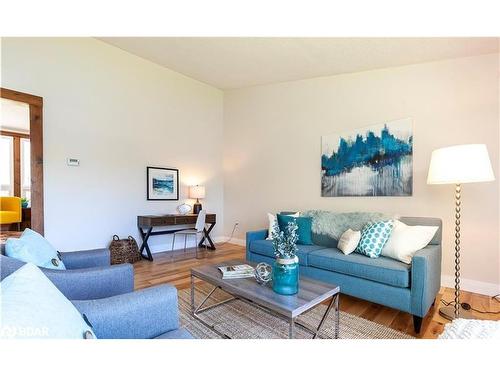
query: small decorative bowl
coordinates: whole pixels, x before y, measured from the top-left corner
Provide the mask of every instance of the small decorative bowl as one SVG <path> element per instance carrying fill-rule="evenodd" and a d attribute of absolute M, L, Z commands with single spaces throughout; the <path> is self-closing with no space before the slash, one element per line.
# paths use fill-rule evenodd
<path fill-rule="evenodd" d="M 191 212 L 192 208 L 193 207 L 188 204 L 185 203 L 178 206 L 177 205 L 177 210 L 180 214 L 185 215 Z"/>
<path fill-rule="evenodd" d="M 256 280 L 260 285 L 264 285 L 268 283 L 268 282 L 272 280 L 272 268 L 269 264 L 265 263 L 260 263 L 255 267 L 255 271 L 254 275 Z"/>

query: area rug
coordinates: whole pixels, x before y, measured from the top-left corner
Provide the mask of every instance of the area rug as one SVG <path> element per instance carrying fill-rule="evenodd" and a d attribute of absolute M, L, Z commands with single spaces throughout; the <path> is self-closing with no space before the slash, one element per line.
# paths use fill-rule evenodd
<path fill-rule="evenodd" d="M 232 339 L 287 339 L 289 326 L 287 322 L 241 300 L 234 300 L 205 311 L 200 314 L 208 325 L 213 326 L 220 332 Z M 413 339 L 414 337 L 371 321 L 340 311 L 340 339 Z M 179 302 L 181 326 L 187 329 L 195 338 L 204 339 L 220 339 L 221 336 L 205 325 L 192 317 L 190 303 L 190 289 L 179 290 Z M 297 318 L 297 321 L 309 326 L 313 327 L 318 325 L 327 307 L 323 304 Z M 332 313 L 323 325 L 319 338 L 330 339 L 334 337 L 334 321 Z M 207 284 L 196 285 L 195 303 L 197 307 L 211 288 Z M 205 306 L 215 302 L 223 300 L 231 296 L 222 291 L 218 290 L 212 296 Z M 311 339 L 311 334 L 297 325 L 294 338 L 301 339 Z"/>

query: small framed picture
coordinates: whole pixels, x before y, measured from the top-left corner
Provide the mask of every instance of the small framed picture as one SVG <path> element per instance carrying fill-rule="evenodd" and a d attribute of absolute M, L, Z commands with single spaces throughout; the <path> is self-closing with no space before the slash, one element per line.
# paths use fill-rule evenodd
<path fill-rule="evenodd" d="M 179 200 L 179 170 L 177 169 L 156 167 L 147 167 L 147 200 Z"/>

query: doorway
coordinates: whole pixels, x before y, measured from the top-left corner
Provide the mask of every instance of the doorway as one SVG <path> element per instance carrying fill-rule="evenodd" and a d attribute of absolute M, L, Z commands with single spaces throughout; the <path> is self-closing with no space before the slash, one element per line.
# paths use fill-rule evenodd
<path fill-rule="evenodd" d="M 43 196 L 43 125 L 42 121 L 43 101 L 41 97 L 8 89 L 0 88 L 0 105 L 1 113 L 0 122 L 1 142 L 0 157 L 1 169 L 0 173 L 1 181 L 0 194 L 2 201 L 2 221 L 1 226 L 2 236 L 8 232 L 10 236 L 15 236 L 15 232 L 19 232 L 29 227 L 43 235 L 44 231 Z M 20 217 L 10 213 L 12 208 L 12 202 L 17 203 L 20 198 L 22 206 Z"/>

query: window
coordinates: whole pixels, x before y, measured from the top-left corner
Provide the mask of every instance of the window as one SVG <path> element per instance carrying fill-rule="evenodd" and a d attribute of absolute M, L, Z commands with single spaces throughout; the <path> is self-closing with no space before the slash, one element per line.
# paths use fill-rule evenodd
<path fill-rule="evenodd" d="M 21 197 L 26 199 L 31 200 L 31 166 L 30 157 L 31 153 L 30 146 L 30 140 L 26 138 L 21 138 Z"/>
<path fill-rule="evenodd" d="M 1 135 L 0 162 L 0 180 L 1 187 L 0 192 L 1 196 L 17 196 L 31 200 L 31 161 L 30 159 L 31 153 L 29 136 L 25 134 L 7 131 L 2 131 Z"/>
<path fill-rule="evenodd" d="M 11 196 L 14 194 L 13 173 L 13 164 L 14 160 L 13 155 L 13 143 L 14 139 L 10 136 L 1 135 L 0 160 L 0 196 Z"/>

